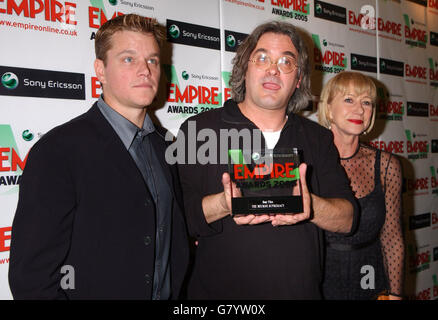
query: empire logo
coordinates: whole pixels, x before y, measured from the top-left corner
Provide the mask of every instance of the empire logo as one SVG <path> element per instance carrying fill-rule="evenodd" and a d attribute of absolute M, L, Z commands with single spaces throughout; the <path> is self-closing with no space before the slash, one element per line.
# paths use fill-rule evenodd
<path fill-rule="evenodd" d="M 274 6 L 285 8 L 285 9 L 290 10 L 301 12 L 301 13 L 308 14 L 308 11 L 309 5 L 306 0 L 271 0 L 271 4 Z"/>
<path fill-rule="evenodd" d="M 406 14 L 403 15 L 404 18 L 405 24 L 404 32 L 405 36 L 405 43 L 411 46 L 415 47 L 426 48 L 427 38 L 427 34 L 425 30 L 420 29 L 413 26 L 414 25 L 414 21 Z"/>
<path fill-rule="evenodd" d="M 377 86 L 377 97 L 378 95 L 377 104 L 377 118 L 380 119 L 389 121 L 392 120 L 400 121 L 403 119 L 404 109 L 405 109 L 402 101 L 398 101 L 391 99 L 389 93 L 385 91 L 384 87 Z"/>
<path fill-rule="evenodd" d="M 369 144 L 374 147 L 381 150 L 392 153 L 401 154 L 405 153 L 404 152 L 404 141 L 370 141 Z"/>
<path fill-rule="evenodd" d="M 356 14 L 354 11 L 350 10 L 348 12 L 348 21 L 349 25 L 362 28 L 366 26 L 367 29 L 371 30 L 375 30 L 377 25 L 378 30 L 388 35 L 397 36 L 394 38 L 389 36 L 389 39 L 396 40 L 400 41 L 400 37 L 402 36 L 402 27 L 401 23 L 399 23 L 389 20 L 385 20 L 381 18 L 377 18 L 377 24 L 376 19 L 373 12 L 367 14 L 366 16 L 362 13 Z"/>
<path fill-rule="evenodd" d="M 195 100 L 200 104 L 208 104 L 219 105 L 218 96 L 219 92 L 219 87 L 211 87 L 187 85 L 182 91 L 178 85 L 173 83 L 168 83 L 168 89 L 167 102 L 186 103 L 194 103 Z"/>
<path fill-rule="evenodd" d="M 421 159 L 426 159 L 428 156 L 429 145 L 427 140 L 419 140 L 413 141 L 413 137 L 414 139 L 417 136 L 415 132 L 413 133 L 409 130 L 405 130 L 405 133 L 407 138 L 407 142 L 406 146 L 407 146 L 408 159 L 412 160 Z"/>
<path fill-rule="evenodd" d="M 14 15 L 19 16 L 23 15 L 24 17 L 34 19 L 39 19 L 40 16 L 44 16 L 44 21 L 49 21 L 63 23 L 70 25 L 77 25 L 76 14 L 76 3 L 69 1 L 62 2 L 54 0 L 20 0 L 0 0 L 0 14 Z"/>
<path fill-rule="evenodd" d="M 320 36 L 312 33 L 312 38 L 314 45 L 314 55 L 315 69 L 327 73 L 338 73 L 346 69 L 347 65 L 347 59 L 344 52 L 333 50 L 326 49 L 321 46 Z M 327 40 L 323 40 L 322 43 L 325 48 L 328 44 Z"/>
<path fill-rule="evenodd" d="M 438 105 L 435 106 L 435 105 L 430 104 L 429 107 L 429 116 L 430 116 L 429 120 L 432 121 L 438 121 Z"/>
<path fill-rule="evenodd" d="M 411 274 L 414 273 L 418 273 L 425 270 L 429 269 L 431 260 L 431 255 L 430 250 L 425 250 L 419 251 L 415 250 L 413 246 L 412 245 L 408 245 L 408 261 L 409 271 Z"/>
<path fill-rule="evenodd" d="M 379 18 L 377 19 L 378 23 L 377 24 L 378 30 L 384 32 L 388 34 L 393 35 L 400 37 L 402 36 L 401 25 L 402 27 L 401 23 L 397 23 L 392 21 L 386 20 L 381 19 L 383 18 Z"/>
<path fill-rule="evenodd" d="M 88 11 L 89 27 L 94 29 L 98 29 L 107 21 L 118 16 L 120 16 L 124 14 L 124 13 L 118 11 L 114 11 L 112 15 L 107 17 L 107 13 L 105 13 L 105 9 L 104 8 L 94 7 L 90 6 L 89 8 L 88 6 Z M 93 32 L 91 39 L 94 39 L 95 34 Z"/>
<path fill-rule="evenodd" d="M 434 87 L 438 87 L 438 62 L 434 61 L 433 57 L 428 59 L 429 65 L 429 74 L 430 86 Z"/>
<path fill-rule="evenodd" d="M 438 181 L 436 173 L 437 171 L 434 166 L 430 166 L 431 174 L 431 184 L 432 194 L 438 195 Z M 437 222 L 438 222 L 436 215 L 436 213 L 432 213 L 432 224 L 434 224 Z"/>
<path fill-rule="evenodd" d="M 423 177 L 425 178 L 407 179 L 406 180 L 407 191 L 410 193 L 413 193 L 414 196 L 427 195 L 429 194 L 428 189 L 429 191 L 429 177 Z"/>
<path fill-rule="evenodd" d="M 416 65 L 412 66 L 408 64 L 406 64 L 405 67 L 405 71 L 406 77 L 408 77 L 416 79 L 427 79 L 427 67 L 418 66 Z"/>
<path fill-rule="evenodd" d="M 271 178 L 285 178 L 296 179 L 299 177 L 298 170 L 294 169 L 295 165 L 291 162 L 292 163 L 279 164 L 281 163 L 272 163 L 268 165 L 264 164 L 255 165 L 252 170 L 248 168 L 245 164 L 233 164 L 234 180 L 247 179 L 264 179 L 267 175 Z"/>
<path fill-rule="evenodd" d="M 301 21 L 308 22 L 309 8 L 310 5 L 306 2 L 309 0 L 271 0 L 272 7 L 272 14 L 290 18 Z"/>
<path fill-rule="evenodd" d="M 12 186 L 18 186 L 21 178 L 21 174 L 25 167 L 27 161 L 28 153 L 24 158 L 20 156 L 15 138 L 10 125 L 0 125 L 0 146 L 0 187 L 1 193 L 10 191 L 11 190 L 5 191 L 1 187 Z M 28 131 L 22 132 L 26 138 L 30 137 Z"/>
<path fill-rule="evenodd" d="M 125 13 L 116 9 L 115 11 L 113 7 L 117 6 L 118 4 L 131 7 L 131 8 L 151 10 L 154 10 L 154 8 L 144 4 L 136 2 L 130 1 L 125 1 L 109 0 L 101 1 L 89 0 L 91 5 L 88 8 L 88 19 L 89 27 L 93 29 L 97 29 L 105 23 L 105 22 L 118 16 L 124 15 Z M 92 41 L 95 37 L 95 32 L 92 32 L 90 39 Z M 106 1 L 110 5 L 105 5 Z M 147 19 L 152 19 L 149 17 L 144 17 Z M 138 13 L 144 16 L 146 14 Z"/>
<path fill-rule="evenodd" d="M 11 234 L 12 227 L 2 227 L 4 228 L 0 228 L 0 252 L 6 252 L 10 250 L 10 246 Z"/>
<path fill-rule="evenodd" d="M 438 296 L 438 279 L 436 274 L 435 273 L 432 277 L 433 283 L 433 296 L 435 300 Z"/>
<path fill-rule="evenodd" d="M 167 79 L 167 85 L 166 100 L 169 104 L 167 109 L 167 113 L 178 113 L 184 116 L 192 114 L 197 114 L 215 108 L 220 107 L 222 102 L 222 95 L 220 92 L 219 86 L 209 86 L 188 84 L 183 86 L 179 81 L 179 75 L 173 65 L 162 65 Z M 191 80 L 192 79 L 206 80 L 207 76 L 192 74 Z M 183 74 L 188 74 L 186 70 L 180 74 L 185 83 L 189 78 L 185 79 Z M 190 107 L 186 105 L 190 103 Z M 212 80 L 218 79 L 217 77 Z"/>
<path fill-rule="evenodd" d="M 378 107 L 378 117 L 379 119 L 390 120 L 394 120 L 401 121 L 403 118 L 404 110 L 404 106 L 402 101 L 390 101 L 392 100 L 384 101 L 384 100 L 379 102 Z"/>

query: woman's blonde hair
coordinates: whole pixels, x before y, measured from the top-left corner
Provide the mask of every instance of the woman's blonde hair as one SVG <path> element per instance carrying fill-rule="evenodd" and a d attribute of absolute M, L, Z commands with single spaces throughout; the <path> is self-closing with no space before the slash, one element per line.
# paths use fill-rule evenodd
<path fill-rule="evenodd" d="M 323 88 L 318 106 L 318 120 L 321 125 L 330 129 L 331 123 L 329 116 L 329 107 L 328 105 L 332 103 L 333 99 L 338 93 L 345 95 L 352 84 L 356 95 L 360 95 L 365 93 L 369 94 L 372 100 L 373 107 L 373 111 L 370 124 L 364 133 L 369 133 L 372 129 L 374 125 L 376 112 L 376 102 L 377 90 L 373 81 L 367 76 L 359 72 L 343 71 L 328 81 Z"/>

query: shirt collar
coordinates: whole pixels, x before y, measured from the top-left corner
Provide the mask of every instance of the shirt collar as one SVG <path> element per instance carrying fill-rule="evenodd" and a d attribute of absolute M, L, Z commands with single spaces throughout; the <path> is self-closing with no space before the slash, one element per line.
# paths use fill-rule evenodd
<path fill-rule="evenodd" d="M 249 124 L 256 127 L 254 123 L 246 117 L 242 113 L 237 103 L 233 99 L 228 99 L 224 104 L 221 115 L 223 121 L 234 124 L 244 124 L 248 125 Z M 288 118 L 283 128 L 288 126 L 295 120 L 295 116 L 292 112 L 288 114 Z"/>
<path fill-rule="evenodd" d="M 129 149 L 138 131 L 144 136 L 155 131 L 155 126 L 147 113 L 144 120 L 143 125 L 141 129 L 120 114 L 108 105 L 104 100 L 102 94 L 97 101 L 97 105 L 99 109 L 107 120 L 109 122 L 120 138 L 126 149 Z"/>

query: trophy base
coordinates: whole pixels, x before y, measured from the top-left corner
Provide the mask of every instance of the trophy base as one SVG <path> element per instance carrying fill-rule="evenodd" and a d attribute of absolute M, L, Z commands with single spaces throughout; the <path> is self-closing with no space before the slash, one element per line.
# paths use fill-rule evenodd
<path fill-rule="evenodd" d="M 302 196 L 267 196 L 263 197 L 240 197 L 232 198 L 232 215 L 239 215 L 256 214 L 254 215 L 281 213 L 282 214 L 292 214 L 299 213 L 303 212 L 303 203 Z"/>

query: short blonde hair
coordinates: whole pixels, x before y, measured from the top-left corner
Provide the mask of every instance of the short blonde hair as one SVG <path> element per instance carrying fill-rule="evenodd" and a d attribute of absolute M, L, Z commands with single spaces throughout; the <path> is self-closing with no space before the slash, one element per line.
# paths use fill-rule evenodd
<path fill-rule="evenodd" d="M 106 57 L 107 51 L 111 49 L 112 45 L 112 36 L 119 31 L 133 31 L 148 34 L 152 34 L 160 48 L 165 38 L 165 34 L 163 28 L 156 20 L 135 14 L 124 15 L 118 16 L 104 23 L 97 32 L 95 38 L 95 50 L 96 58 L 102 60 L 106 65 Z"/>
<path fill-rule="evenodd" d="M 329 109 L 328 105 L 331 104 L 335 96 L 339 93 L 346 94 L 351 84 L 354 88 L 356 96 L 364 93 L 368 93 L 372 100 L 373 108 L 373 112 L 369 126 L 364 133 L 369 133 L 372 129 L 374 125 L 376 113 L 376 101 L 377 91 L 376 86 L 370 78 L 359 72 L 343 71 L 328 81 L 324 86 L 322 90 L 318 107 L 318 120 L 321 125 L 327 128 L 330 128 L 331 124 L 329 117 Z"/>

